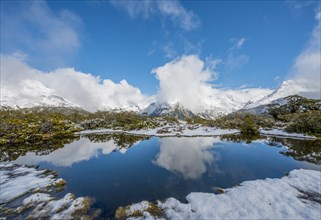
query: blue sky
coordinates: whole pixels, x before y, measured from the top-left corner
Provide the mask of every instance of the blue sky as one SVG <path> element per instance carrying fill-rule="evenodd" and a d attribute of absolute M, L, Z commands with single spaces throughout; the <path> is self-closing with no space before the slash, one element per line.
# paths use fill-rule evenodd
<path fill-rule="evenodd" d="M 230 88 L 249 87 L 262 87 L 275 88 L 286 78 L 295 59 L 305 47 L 315 23 L 315 16 L 319 1 L 179 1 L 154 2 L 136 1 L 132 2 L 98 1 L 1 1 L 1 54 L 15 54 L 25 60 L 29 65 L 44 71 L 53 70 L 60 67 L 72 67 L 82 72 L 98 75 L 104 79 L 110 79 L 117 82 L 125 78 L 129 84 L 139 88 L 146 94 L 155 94 L 158 89 L 158 81 L 151 72 L 153 68 L 161 66 L 170 61 L 184 55 L 195 54 L 203 60 L 218 60 L 216 67 L 217 74 L 213 83 L 218 87 Z"/>

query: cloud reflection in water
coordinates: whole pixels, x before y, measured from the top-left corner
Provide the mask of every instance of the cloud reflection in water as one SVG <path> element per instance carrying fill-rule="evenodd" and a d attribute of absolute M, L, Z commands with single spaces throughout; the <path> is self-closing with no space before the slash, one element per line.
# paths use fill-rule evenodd
<path fill-rule="evenodd" d="M 181 175 L 186 179 L 197 179 L 201 177 L 206 171 L 208 165 L 213 165 L 213 163 L 219 159 L 219 156 L 209 149 L 213 148 L 213 144 L 220 141 L 220 138 L 208 137 L 195 137 L 191 138 L 187 137 L 180 138 L 174 137 L 168 138 L 160 138 L 160 151 L 153 162 L 154 164 L 173 172 L 177 173 Z"/>

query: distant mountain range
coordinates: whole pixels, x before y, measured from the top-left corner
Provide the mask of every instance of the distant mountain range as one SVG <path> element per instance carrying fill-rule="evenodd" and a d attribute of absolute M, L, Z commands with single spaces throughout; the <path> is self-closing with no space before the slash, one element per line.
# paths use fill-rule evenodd
<path fill-rule="evenodd" d="M 27 102 L 21 103 L 18 105 L 11 100 L 5 99 L 1 100 L 1 107 L 4 108 L 11 108 L 18 109 L 23 108 L 42 107 L 40 106 L 47 107 L 57 107 L 70 108 L 74 108 L 81 109 L 81 107 L 59 96 L 55 95 L 42 95 L 35 99 L 31 101 L 33 102 Z"/>
<path fill-rule="evenodd" d="M 223 94 L 219 97 L 213 100 L 213 104 L 211 108 L 199 113 L 194 113 L 186 108 L 183 107 L 180 103 L 176 102 L 177 103 L 164 102 L 159 104 L 155 103 L 150 104 L 142 113 L 153 116 L 173 116 L 181 119 L 193 116 L 199 116 L 205 118 L 215 118 L 232 113 L 237 111 L 244 112 L 249 112 L 255 114 L 263 113 L 266 109 L 266 105 L 273 104 L 283 104 L 288 100 L 283 98 L 294 95 L 298 95 L 307 96 L 309 93 L 310 84 L 308 82 L 304 81 L 287 80 L 282 83 L 283 84 L 271 93 L 262 97 L 251 100 L 247 100 L 241 97 L 236 94 Z"/>
<path fill-rule="evenodd" d="M 253 94 L 247 95 L 252 91 L 244 89 L 239 92 L 226 92 L 221 94 L 216 97 L 212 97 L 211 102 L 208 108 L 201 112 L 194 112 L 185 107 L 180 103 L 176 101 L 170 102 L 153 102 L 146 107 L 138 103 L 124 108 L 116 109 L 106 108 L 100 110 L 114 111 L 118 112 L 125 111 L 132 111 L 143 115 L 158 116 L 172 116 L 181 119 L 183 119 L 194 116 L 199 116 L 203 118 L 216 118 L 237 111 L 243 111 L 255 113 L 259 113 L 264 111 L 265 105 L 284 101 L 282 98 L 292 95 L 298 94 L 303 95 L 308 92 L 309 84 L 307 83 L 290 80 L 288 80 L 283 82 L 281 86 L 268 95 L 263 96 L 258 96 L 253 98 Z M 51 95 L 39 95 L 31 100 L 26 98 L 17 100 L 17 97 L 11 96 L 1 97 L 1 108 L 13 108 L 17 109 L 21 108 L 44 107 L 57 107 L 78 109 L 81 110 L 81 107 L 59 96 L 49 94 Z"/>
<path fill-rule="evenodd" d="M 248 103 L 248 104 L 243 107 L 243 109 L 249 109 L 268 104 L 275 100 L 286 97 L 292 95 L 298 95 L 305 96 L 303 97 L 309 96 L 309 92 L 311 87 L 315 87 L 315 85 L 311 85 L 311 83 L 305 81 L 287 80 L 282 83 L 282 85 L 275 90 L 270 94 L 255 102 Z"/>

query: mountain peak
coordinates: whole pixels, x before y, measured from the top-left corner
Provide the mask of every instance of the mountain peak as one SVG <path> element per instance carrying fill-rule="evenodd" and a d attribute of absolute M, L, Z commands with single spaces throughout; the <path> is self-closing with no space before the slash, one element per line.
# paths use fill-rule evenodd
<path fill-rule="evenodd" d="M 80 109 L 81 107 L 57 95 L 40 95 L 40 96 L 36 98 L 33 102 L 28 102 L 22 103 L 18 105 L 14 102 L 9 99 L 10 98 L 2 100 L 1 104 L 1 108 L 11 108 L 16 109 L 23 108 L 42 107 L 59 107 L 72 108 L 76 108 Z"/>
<path fill-rule="evenodd" d="M 146 114 L 152 116 L 169 116 L 176 117 L 179 119 L 185 119 L 194 116 L 194 113 L 191 111 L 182 106 L 179 102 L 173 101 L 172 102 L 152 103 L 144 110 L 140 113 L 142 114 Z"/>
<path fill-rule="evenodd" d="M 281 98 L 283 98 L 294 95 L 303 95 L 308 93 L 311 87 L 311 83 L 307 81 L 301 80 L 287 80 L 282 83 L 282 85 L 275 90 L 270 94 L 264 97 L 256 102 L 249 103 L 242 108 L 247 109 L 258 107 L 259 106 L 268 104 L 275 100 L 277 100 Z"/>

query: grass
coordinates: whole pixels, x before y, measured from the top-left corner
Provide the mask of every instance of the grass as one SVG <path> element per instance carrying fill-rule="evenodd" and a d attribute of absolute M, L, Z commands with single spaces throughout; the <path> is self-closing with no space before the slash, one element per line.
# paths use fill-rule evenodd
<path fill-rule="evenodd" d="M 159 217 L 163 216 L 164 212 L 163 211 L 160 207 L 153 203 L 149 202 L 149 206 L 145 211 L 149 212 L 152 216 Z"/>
<path fill-rule="evenodd" d="M 77 110 L 46 108 L 34 108 L 15 110 L 10 109 L 0 110 L 0 146 L 28 143 L 34 144 L 53 139 L 72 138 L 77 131 L 89 129 L 98 129 L 102 128 L 128 130 L 153 129 L 165 125 L 179 125 L 178 119 L 170 116 L 158 117 L 143 116 L 132 112 L 118 112 L 99 111 L 92 113 Z M 290 96 L 286 98 L 288 101 L 285 105 L 273 104 L 267 105 L 267 112 L 257 115 L 236 112 L 213 120 L 203 118 L 199 116 L 191 115 L 184 120 L 190 125 L 197 124 L 228 129 L 243 129 L 245 124 L 252 125 L 244 129 L 244 133 L 253 132 L 259 128 L 264 128 L 285 127 L 285 131 L 302 133 L 321 137 L 321 104 L 320 100 L 307 99 L 299 96 Z M 166 131 L 159 129 L 158 134 Z"/>
<path fill-rule="evenodd" d="M 120 220 L 126 219 L 128 217 L 127 210 L 129 208 L 124 207 L 121 207 L 117 208 L 117 209 L 115 213 L 115 219 Z"/>

